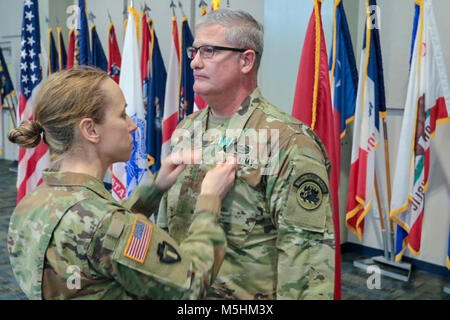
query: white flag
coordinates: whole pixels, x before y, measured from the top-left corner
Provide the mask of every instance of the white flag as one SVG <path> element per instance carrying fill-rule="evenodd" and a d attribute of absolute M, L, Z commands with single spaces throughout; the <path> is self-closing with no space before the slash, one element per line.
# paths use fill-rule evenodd
<path fill-rule="evenodd" d="M 146 151 L 146 132 L 145 111 L 143 101 L 140 68 L 140 62 L 138 42 L 136 28 L 136 17 L 138 17 L 138 13 L 135 9 L 130 7 L 129 10 L 127 27 L 124 41 L 120 80 L 119 85 L 123 92 L 127 105 L 126 111 L 128 115 L 137 124 L 137 129 L 133 134 L 133 147 L 131 157 L 129 161 L 125 163 L 117 163 L 113 165 L 112 174 L 112 190 L 113 195 L 116 199 L 121 200 L 129 196 L 142 180 L 146 180 L 148 176 L 148 167 Z"/>
<path fill-rule="evenodd" d="M 414 45 L 406 103 L 400 138 L 393 188 L 390 217 L 399 225 L 397 232 L 396 249 L 396 261 L 400 260 L 407 244 L 413 254 L 418 255 L 420 250 L 421 233 L 425 206 L 425 193 L 429 185 L 430 157 L 430 140 L 434 135 L 437 123 L 448 120 L 450 112 L 450 90 L 445 66 L 431 0 L 425 0 L 422 5 L 417 5 L 421 12 L 416 11 L 419 16 L 416 35 L 414 40 Z"/>

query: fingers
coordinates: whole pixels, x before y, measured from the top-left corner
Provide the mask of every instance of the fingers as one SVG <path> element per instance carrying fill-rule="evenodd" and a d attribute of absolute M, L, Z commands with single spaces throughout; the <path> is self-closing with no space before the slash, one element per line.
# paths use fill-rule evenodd
<path fill-rule="evenodd" d="M 194 164 L 201 163 L 202 155 L 201 150 L 181 150 L 183 151 L 175 152 L 173 153 L 168 156 L 165 161 L 169 161 L 170 163 L 174 165 L 187 164 Z"/>

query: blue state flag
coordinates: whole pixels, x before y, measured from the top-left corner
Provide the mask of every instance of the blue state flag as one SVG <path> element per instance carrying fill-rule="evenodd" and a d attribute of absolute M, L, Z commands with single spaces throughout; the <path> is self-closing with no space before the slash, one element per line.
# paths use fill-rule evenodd
<path fill-rule="evenodd" d="M 333 44 L 330 56 L 330 65 L 332 86 L 333 102 L 335 118 L 338 117 L 335 121 L 339 123 L 338 127 L 341 138 L 345 135 L 346 125 L 354 119 L 356 98 L 358 86 L 358 72 L 350 34 L 344 7 L 343 3 L 341 0 L 336 8 L 335 14 L 333 38 Z"/>
<path fill-rule="evenodd" d="M 67 54 L 66 50 L 62 33 L 62 29 L 59 27 L 57 28 L 58 46 L 59 66 L 59 70 L 63 70 L 66 69 L 67 65 Z"/>
<path fill-rule="evenodd" d="M 48 75 L 60 71 L 59 56 L 55 41 L 53 36 L 53 32 L 51 28 L 49 28 L 48 31 Z"/>
<path fill-rule="evenodd" d="M 76 35 L 75 59 L 77 65 L 88 65 L 89 61 L 90 53 L 90 47 L 89 32 L 87 16 L 87 9 L 86 5 L 85 0 L 78 0 L 79 12 L 78 23 Z"/>
<path fill-rule="evenodd" d="M 3 54 L 1 47 L 0 50 L 0 100 L 1 98 L 0 104 L 2 105 L 4 104 L 4 100 L 8 97 L 15 94 L 15 91 L 13 85 Z"/>
<path fill-rule="evenodd" d="M 100 40 L 94 24 L 91 28 L 92 49 L 90 54 L 89 65 L 91 65 L 99 68 L 107 72 L 108 68 L 108 62 L 105 54 Z"/>
<path fill-rule="evenodd" d="M 162 129 L 162 120 L 164 112 L 163 108 L 165 97 L 165 90 L 167 75 L 160 49 L 158 39 L 155 33 L 153 24 L 150 21 L 153 42 L 152 57 L 152 68 L 151 78 L 149 79 L 148 94 L 148 111 L 146 116 L 147 126 L 147 150 L 149 161 L 149 167 L 152 173 L 155 173 L 159 170 L 161 163 Z"/>
<path fill-rule="evenodd" d="M 193 70 L 190 66 L 190 60 L 187 56 L 187 48 L 193 44 L 193 37 L 188 23 L 188 19 L 185 17 L 182 22 L 182 37 L 181 60 L 181 78 L 179 98 L 180 105 L 179 106 L 179 122 L 183 120 L 187 116 L 193 112 L 194 96 L 193 86 L 194 82 Z"/>

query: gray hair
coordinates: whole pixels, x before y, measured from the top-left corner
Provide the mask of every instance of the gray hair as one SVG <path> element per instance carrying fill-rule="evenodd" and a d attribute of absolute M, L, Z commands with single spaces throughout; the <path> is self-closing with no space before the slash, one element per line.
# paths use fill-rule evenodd
<path fill-rule="evenodd" d="M 227 28 L 225 35 L 226 40 L 240 48 L 251 49 L 257 52 L 254 69 L 256 75 L 260 65 L 264 47 L 264 29 L 262 25 L 248 13 L 242 10 L 233 10 L 226 8 L 221 9 L 215 10 L 207 14 L 200 19 L 196 26 L 196 30 L 204 26 L 211 25 L 220 25 Z"/>

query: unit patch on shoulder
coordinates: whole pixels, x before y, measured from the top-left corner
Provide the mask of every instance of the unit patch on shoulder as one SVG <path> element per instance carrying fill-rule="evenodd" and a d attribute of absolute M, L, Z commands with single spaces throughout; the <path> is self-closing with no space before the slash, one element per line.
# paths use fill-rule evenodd
<path fill-rule="evenodd" d="M 136 218 L 133 225 L 128 241 L 123 254 L 126 257 L 142 264 L 144 263 L 149 249 L 153 228 L 151 224 L 139 218 Z"/>
<path fill-rule="evenodd" d="M 306 210 L 311 211 L 317 209 L 321 205 L 323 198 L 324 194 L 328 194 L 328 188 L 324 181 L 317 175 L 313 173 L 307 173 L 299 177 L 294 183 L 294 185 L 297 189 L 296 194 L 297 200 L 300 206 Z"/>

